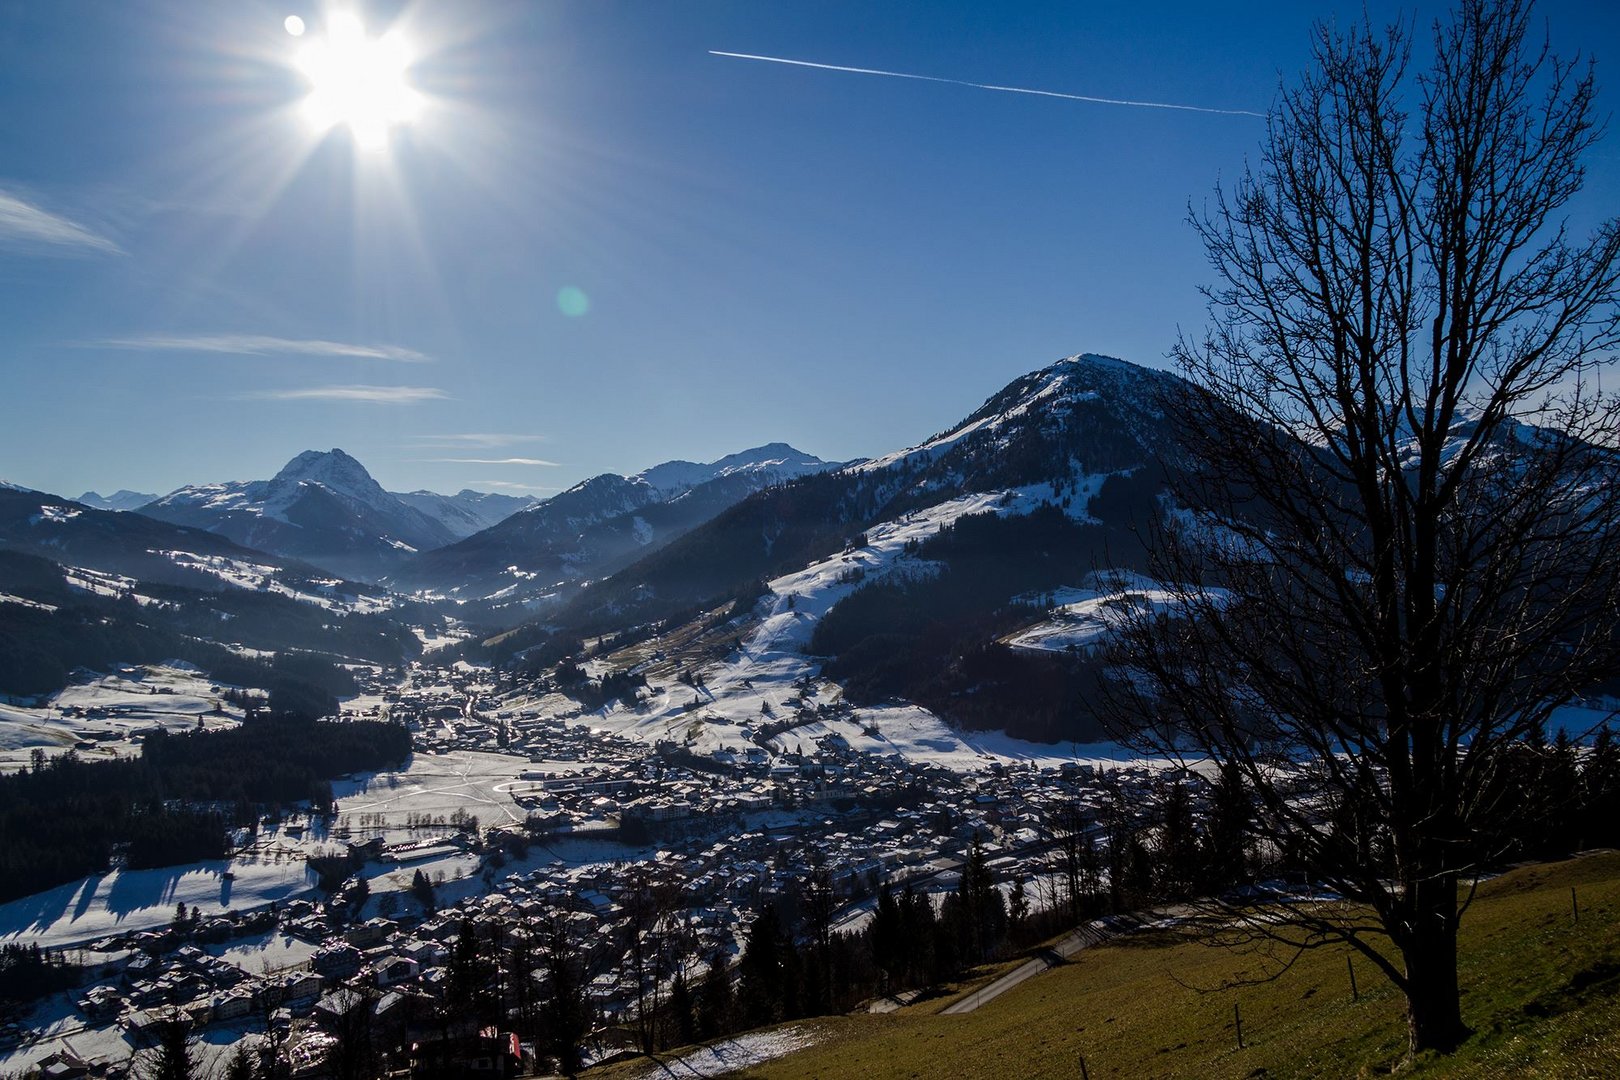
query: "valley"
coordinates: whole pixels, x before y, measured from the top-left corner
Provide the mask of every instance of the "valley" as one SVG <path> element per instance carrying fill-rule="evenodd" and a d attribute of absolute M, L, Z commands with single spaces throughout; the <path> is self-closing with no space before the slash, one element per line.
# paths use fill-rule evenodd
<path fill-rule="evenodd" d="M 574 1046 L 585 1064 L 671 1038 L 675 988 L 746 971 L 764 913 L 781 907 L 807 937 L 803 963 L 847 965 L 837 979 L 819 967 L 821 1002 L 730 1014 L 725 1031 L 801 1009 L 839 1012 L 886 988 L 924 988 L 1077 918 L 1278 864 L 1277 853 L 1254 846 L 1170 885 L 1157 868 L 1168 814 L 1192 815 L 1201 844 L 1215 844 L 1223 777 L 1199 754 L 1149 754 L 1113 741 L 1103 719 L 1100 656 L 1129 621 L 1224 597 L 1154 581 L 1142 538 L 1161 514 L 1175 454 L 1159 403 L 1176 388 L 1168 375 L 1084 355 L 1018 379 L 959 424 L 907 451 L 837 467 L 776 443 L 705 466 L 674 461 L 629 478 L 605 476 L 525 506 L 460 540 L 376 516 L 398 503 L 342 451 L 301 454 L 273 481 L 183 489 L 147 509 L 109 511 L 13 489 L 10 531 L 0 530 L 0 627 L 20 643 L 0 717 L 0 763 L 39 777 L 121 760 L 144 766 L 168 733 L 201 752 L 223 736 L 368 725 L 407 752 L 382 767 L 319 770 L 315 797 L 247 798 L 168 787 L 167 813 L 229 813 L 225 857 L 143 869 L 124 865 L 119 844 L 100 871 L 0 905 L 0 944 L 58 955 L 81 986 L 29 1004 L 11 1021 L 0 1069 L 16 1071 L 69 1054 L 110 1063 L 135 1052 L 177 1008 L 219 1045 L 284 1037 L 289 1061 L 321 1057 L 335 993 L 397 1003 L 404 1031 L 447 1008 L 456 954 L 487 935 L 501 965 L 566 961 L 579 979 L 578 1006 L 594 1019 Z M 970 951 L 880 973 L 864 958 L 896 897 L 948 914 L 975 888 L 999 914 L 992 938 L 959 947 L 941 921 L 929 949 Z M 1557 714 L 1560 725 L 1590 732 L 1611 705 L 1596 689 Z"/>

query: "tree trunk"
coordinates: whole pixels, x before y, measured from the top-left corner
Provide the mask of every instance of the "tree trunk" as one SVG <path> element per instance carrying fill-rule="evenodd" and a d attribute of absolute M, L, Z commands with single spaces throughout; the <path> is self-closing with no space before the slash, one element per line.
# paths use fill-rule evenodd
<path fill-rule="evenodd" d="M 1407 979 L 1406 992 L 1408 1007 L 1409 1049 L 1412 1054 L 1427 1050 L 1445 1053 L 1455 1049 L 1470 1033 L 1461 1018 L 1457 962 L 1457 912 L 1455 879 L 1446 878 L 1410 886 L 1412 935 L 1402 944 Z"/>

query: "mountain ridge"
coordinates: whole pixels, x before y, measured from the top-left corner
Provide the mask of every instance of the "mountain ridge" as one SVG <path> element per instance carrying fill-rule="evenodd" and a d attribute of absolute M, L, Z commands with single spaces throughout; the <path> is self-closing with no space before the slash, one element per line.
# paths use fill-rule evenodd
<path fill-rule="evenodd" d="M 339 448 L 328 451 L 304 451 L 293 458 L 270 479 L 184 486 L 141 508 L 146 515 L 215 532 L 247 546 L 302 559 L 341 575 L 373 582 L 414 552 L 452 542 L 455 535 L 443 524 L 385 491 L 358 461 Z"/>
<path fill-rule="evenodd" d="M 505 604 L 549 604 L 587 580 L 617 569 L 671 541 L 754 492 L 797 477 L 837 469 L 842 463 L 827 462 L 778 441 L 732 454 L 707 464 L 673 460 L 628 476 L 609 473 L 595 475 L 512 516 L 482 532 L 416 558 L 388 581 L 392 586 L 427 590 L 441 595 Z"/>

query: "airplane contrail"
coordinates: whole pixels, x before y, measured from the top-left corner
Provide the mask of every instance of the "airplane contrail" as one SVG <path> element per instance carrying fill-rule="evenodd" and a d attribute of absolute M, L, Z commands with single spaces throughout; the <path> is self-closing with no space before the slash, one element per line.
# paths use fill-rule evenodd
<path fill-rule="evenodd" d="M 1099 97 L 1028 88 L 980 83 L 957 79 L 840 65 L 777 57 L 716 50 L 709 50 L 710 55 L 767 62 L 824 70 L 872 75 L 949 84 L 987 90 L 1047 97 L 1101 104 L 1185 111 L 1213 114 L 1264 118 L 1265 114 L 1249 110 L 1215 108 L 1180 104 Z"/>

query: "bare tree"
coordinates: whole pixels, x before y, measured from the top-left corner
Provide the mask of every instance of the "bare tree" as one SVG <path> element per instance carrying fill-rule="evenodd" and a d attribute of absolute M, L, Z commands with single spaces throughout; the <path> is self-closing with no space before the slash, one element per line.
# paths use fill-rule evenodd
<path fill-rule="evenodd" d="M 1433 65 L 1412 75 L 1408 30 L 1317 27 L 1312 70 L 1280 92 L 1258 164 L 1194 220 L 1214 270 L 1210 331 L 1175 351 L 1192 388 L 1172 404 L 1186 433 L 1185 459 L 1170 463 L 1176 502 L 1155 557 L 1176 618 L 1138 604 L 1123 628 L 1120 707 L 1158 720 L 1134 733 L 1146 744 L 1206 755 L 1241 778 L 1257 802 L 1250 828 L 1350 902 L 1279 907 L 1273 933 L 1296 949 L 1348 942 L 1406 995 L 1411 1049 L 1450 1048 L 1466 1036 L 1457 985 L 1457 932 L 1471 875 L 1504 852 L 1502 788 L 1491 781 L 1509 749 L 1616 661 L 1614 618 L 1620 607 L 1620 494 L 1615 457 L 1616 411 L 1594 385 L 1616 342 L 1620 228 L 1612 220 L 1583 242 L 1563 219 L 1582 184 L 1581 156 L 1599 136 L 1590 66 L 1560 60 L 1531 38 L 1528 0 L 1462 0 L 1451 22 L 1435 26 Z"/>

